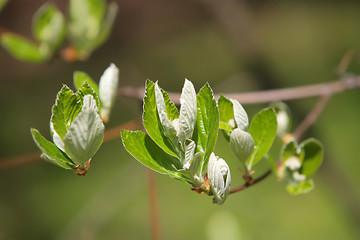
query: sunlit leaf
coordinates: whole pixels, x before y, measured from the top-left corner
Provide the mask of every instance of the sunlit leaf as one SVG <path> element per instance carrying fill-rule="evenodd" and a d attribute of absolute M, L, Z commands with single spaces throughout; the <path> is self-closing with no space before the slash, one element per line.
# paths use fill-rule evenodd
<path fill-rule="evenodd" d="M 145 93 L 143 109 L 143 121 L 144 127 L 149 135 L 156 144 L 168 154 L 175 157 L 180 157 L 176 149 L 172 144 L 169 139 L 162 135 L 162 129 L 161 125 L 157 111 L 157 108 L 155 96 L 155 84 L 151 81 L 147 79 L 145 89 Z"/>
<path fill-rule="evenodd" d="M 31 129 L 32 136 L 36 144 L 42 152 L 42 153 L 41 157 L 45 160 L 49 161 L 63 168 L 68 169 L 72 169 L 76 168 L 76 164 L 75 164 L 60 150 L 52 143 L 47 140 L 41 135 L 37 129 Z"/>
<path fill-rule="evenodd" d="M 202 170 L 206 166 L 210 156 L 214 149 L 217 140 L 219 124 L 219 111 L 215 100 L 213 94 L 212 90 L 208 84 L 205 84 L 200 90 L 197 96 L 197 128 L 198 140 L 197 144 L 200 145 L 203 151 L 204 161 L 202 165 Z"/>
<path fill-rule="evenodd" d="M 87 73 L 79 71 L 75 71 L 73 75 L 73 82 L 76 89 L 77 90 L 79 90 L 84 83 L 87 82 L 93 89 L 98 95 L 99 93 L 99 89 L 97 84 Z"/>
<path fill-rule="evenodd" d="M 114 64 L 110 64 L 110 65 L 104 72 L 100 79 L 99 84 L 99 95 L 101 103 L 101 116 L 105 123 L 106 122 L 108 121 L 113 104 L 114 104 L 118 88 L 119 76 L 119 70 Z"/>
<path fill-rule="evenodd" d="M 53 3 L 46 3 L 34 14 L 32 26 L 34 35 L 37 40 L 41 43 L 43 47 L 50 48 L 47 50 L 51 52 L 58 48 L 63 42 L 65 38 L 66 31 L 65 24 L 65 20 L 63 15 L 57 8 Z"/>
<path fill-rule="evenodd" d="M 171 101 L 167 92 L 161 89 L 162 94 L 165 102 L 166 108 L 166 113 L 169 120 L 172 121 L 179 118 L 179 112 L 177 108 L 172 101 Z"/>
<path fill-rule="evenodd" d="M 131 155 L 141 163 L 147 167 L 155 171 L 164 174 L 168 174 L 170 177 L 186 182 L 190 180 L 183 176 L 184 175 L 176 170 L 183 168 L 178 159 L 167 154 L 146 134 L 140 131 L 134 131 L 122 130 L 121 135 L 122 141 L 125 148 Z"/>
<path fill-rule="evenodd" d="M 254 141 L 250 134 L 246 132 L 239 128 L 236 128 L 231 132 L 230 137 L 230 144 L 231 148 L 237 157 L 241 162 L 245 163 L 251 154 L 254 148 Z"/>
<path fill-rule="evenodd" d="M 179 132 L 178 134 L 180 143 L 184 143 L 186 139 L 187 139 L 191 138 L 193 133 L 196 122 L 197 108 L 197 104 L 196 93 L 193 85 L 189 80 L 185 79 L 185 81 L 180 99 L 181 107 L 180 106 L 179 127 Z"/>
<path fill-rule="evenodd" d="M 234 114 L 233 103 L 228 99 L 222 95 L 221 94 L 218 100 L 218 105 L 220 117 L 220 123 L 219 128 L 225 131 L 225 132 L 229 137 L 230 132 L 234 129 L 235 126 L 230 124 L 230 122 L 234 120 Z"/>
<path fill-rule="evenodd" d="M 95 100 L 92 95 L 85 95 L 83 105 L 80 113 L 76 116 L 66 134 L 63 140 L 64 144 L 65 152 L 74 162 L 78 164 L 82 167 L 85 167 L 85 163 L 92 158 L 99 148 L 103 140 L 104 132 L 104 126 L 102 121 L 99 115 Z"/>
<path fill-rule="evenodd" d="M 252 120 L 250 124 L 249 131 L 248 131 L 251 135 L 255 143 L 255 147 L 251 155 L 247 161 L 247 165 L 249 169 L 262 159 L 269 150 L 275 138 L 277 130 L 277 124 L 276 115 L 273 109 L 265 109 L 256 114 Z"/>
<path fill-rule="evenodd" d="M 85 82 L 85 83 L 81 85 L 79 89 L 76 93 L 80 98 L 82 104 L 84 96 L 88 95 L 92 95 L 96 103 L 96 105 L 98 110 L 98 112 L 101 107 L 100 100 L 98 95 L 91 86 L 88 82 Z"/>
<path fill-rule="evenodd" d="M 233 104 L 234 114 L 234 119 L 237 126 L 238 127 L 244 131 L 247 131 L 249 124 L 249 122 L 248 117 L 246 112 L 242 106 L 237 100 L 231 99 L 230 99 Z"/>
<path fill-rule="evenodd" d="M 38 63 L 42 62 L 47 59 L 46 58 L 40 51 L 37 45 L 25 38 L 15 34 L 9 33 L 3 33 L 0 37 L 1 43 L 2 45 L 8 52 L 10 54 L 15 58 L 21 60 L 34 63 Z"/>
<path fill-rule="evenodd" d="M 155 83 L 155 95 L 156 105 L 157 111 L 161 126 L 161 130 L 162 129 L 164 134 L 173 144 L 177 144 L 178 140 L 177 135 L 177 130 L 167 116 L 167 109 L 163 95 L 161 90 L 157 83 Z"/>
<path fill-rule="evenodd" d="M 300 144 L 300 148 L 304 150 L 304 155 L 301 170 L 300 168 L 300 173 L 308 177 L 315 173 L 320 166 L 323 160 L 323 147 L 321 143 L 318 140 L 314 139 L 309 139 Z"/>
<path fill-rule="evenodd" d="M 94 43 L 94 47 L 97 47 L 101 45 L 109 38 L 111 31 L 113 28 L 114 22 L 116 18 L 118 10 L 118 7 L 116 2 L 110 2 L 107 8 L 107 11 L 101 27 L 97 37 Z"/>
<path fill-rule="evenodd" d="M 64 85 L 60 91 L 58 92 L 57 97 L 55 103 L 52 108 L 51 125 L 51 129 L 57 133 L 62 140 L 65 136 L 70 125 L 73 120 L 81 110 L 81 101 L 79 97 L 73 93 L 71 89 L 65 85 Z M 54 139 L 55 145 L 56 143 Z"/>
<path fill-rule="evenodd" d="M 106 4 L 104 0 L 70 0 L 70 6 L 69 13 L 70 17 L 69 26 L 69 35 L 71 43 L 75 47 L 80 58 L 85 59 L 91 52 L 95 47 L 97 43 L 97 39 L 101 30 L 102 25 L 105 14 L 105 10 Z"/>
<path fill-rule="evenodd" d="M 314 188 L 314 184 L 312 180 L 307 180 L 300 182 L 296 184 L 291 184 L 286 186 L 286 189 L 290 194 L 295 195 L 303 194 L 307 193 L 313 189 Z"/>

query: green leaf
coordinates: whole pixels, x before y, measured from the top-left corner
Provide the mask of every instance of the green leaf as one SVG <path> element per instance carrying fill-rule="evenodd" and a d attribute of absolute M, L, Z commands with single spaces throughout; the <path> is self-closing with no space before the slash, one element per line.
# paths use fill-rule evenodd
<path fill-rule="evenodd" d="M 293 184 L 287 185 L 286 189 L 290 194 L 295 195 L 303 194 L 307 193 L 313 189 L 314 188 L 314 184 L 312 180 L 310 179 L 311 180 L 307 180 L 297 183 L 298 184 Z"/>
<path fill-rule="evenodd" d="M 32 26 L 34 35 L 37 40 L 42 43 L 42 47 L 49 48 L 45 50 L 52 52 L 57 49 L 63 42 L 65 38 L 66 30 L 64 16 L 57 8 L 53 3 L 46 3 L 40 7 L 40 8 L 35 14 L 33 18 Z"/>
<path fill-rule="evenodd" d="M 231 132 L 230 137 L 230 144 L 231 148 L 239 160 L 243 163 L 247 162 L 246 161 L 250 156 L 254 148 L 254 141 L 249 133 L 244 131 L 240 128 L 236 128 Z"/>
<path fill-rule="evenodd" d="M 65 152 L 74 162 L 80 165 L 80 167 L 85 167 L 85 163 L 92 158 L 99 148 L 102 143 L 104 134 L 104 125 L 99 115 L 95 100 L 92 95 L 85 95 L 83 105 L 80 113 L 76 116 L 66 134 L 63 140 Z"/>
<path fill-rule="evenodd" d="M 44 55 L 40 52 L 37 45 L 25 38 L 15 34 L 9 33 L 3 33 L 0 38 L 1 43 L 2 45 L 8 52 L 10 54 L 15 58 L 21 60 L 34 63 L 38 63 L 42 62 L 46 59 Z"/>
<path fill-rule="evenodd" d="M 0 12 L 6 4 L 8 0 L 0 0 Z"/>
<path fill-rule="evenodd" d="M 261 111 L 255 115 L 250 124 L 249 131 L 248 131 L 251 135 L 255 143 L 255 148 L 251 155 L 247 161 L 247 165 L 249 169 L 261 160 L 269 150 L 273 142 L 276 135 L 277 129 L 277 124 L 276 115 L 273 109 L 269 108 Z"/>
<path fill-rule="evenodd" d="M 94 48 L 99 46 L 103 44 L 109 37 L 115 21 L 118 10 L 118 6 L 117 6 L 116 2 L 110 2 L 108 6 L 105 18 L 101 27 L 98 35 L 94 43 Z"/>
<path fill-rule="evenodd" d="M 281 152 L 281 158 L 283 163 L 288 159 L 291 157 L 295 157 L 299 158 L 300 162 L 302 161 L 303 157 L 303 152 L 302 150 L 295 141 L 291 141 L 283 145 Z"/>
<path fill-rule="evenodd" d="M 98 110 L 98 112 L 101 107 L 100 100 L 98 95 L 94 90 L 89 83 L 85 82 L 85 83 L 81 85 L 79 89 L 76 93 L 80 98 L 82 104 L 84 96 L 88 95 L 92 95 L 96 103 L 96 105 Z"/>
<path fill-rule="evenodd" d="M 145 93 L 143 109 L 143 124 L 146 131 L 154 142 L 162 149 L 168 154 L 175 157 L 179 157 L 178 151 L 176 149 L 172 144 L 168 138 L 163 135 L 161 124 L 158 116 L 155 95 L 155 84 L 151 81 L 147 79 L 145 89 Z"/>
<path fill-rule="evenodd" d="M 171 177 L 185 182 L 190 182 L 182 173 L 176 171 L 182 168 L 182 166 L 178 159 L 167 154 L 160 148 L 158 146 L 149 136 L 144 133 L 140 131 L 134 131 L 122 130 L 121 135 L 122 141 L 125 148 L 131 155 L 141 163 L 147 167 L 153 170 L 162 174 L 167 174 Z"/>
<path fill-rule="evenodd" d="M 41 157 L 45 160 L 46 160 L 58 165 L 63 168 L 68 169 L 75 169 L 76 165 L 58 148 L 52 143 L 47 140 L 41 135 L 37 129 L 31 128 L 31 130 L 32 136 L 36 144 L 42 152 L 42 153 Z"/>
<path fill-rule="evenodd" d="M 184 144 L 186 140 L 191 138 L 193 134 L 197 116 L 197 104 L 196 93 L 193 85 L 189 80 L 185 79 L 185 81 L 180 99 L 181 107 L 180 106 L 179 127 L 179 134 L 178 132 L 179 139 L 180 144 Z"/>
<path fill-rule="evenodd" d="M 197 144 L 201 146 L 204 152 L 203 157 L 204 155 L 203 162 L 201 167 L 203 171 L 207 164 L 210 156 L 214 149 L 217 140 L 219 124 L 220 119 L 219 115 L 219 111 L 215 100 L 213 94 L 212 90 L 209 85 L 210 84 L 205 84 L 200 90 L 197 96 L 197 128 L 198 140 Z"/>
<path fill-rule="evenodd" d="M 97 84 L 87 73 L 80 71 L 75 71 L 73 77 L 73 82 L 76 89 L 79 90 L 84 83 L 87 82 L 93 89 L 98 95 L 99 93 L 99 89 Z"/>
<path fill-rule="evenodd" d="M 248 117 L 246 112 L 242 106 L 237 100 L 231 99 L 229 100 L 233 103 L 234 119 L 236 124 L 241 130 L 246 131 L 247 131 L 249 124 L 249 122 Z"/>
<path fill-rule="evenodd" d="M 79 96 L 75 95 L 71 89 L 65 85 L 64 85 L 60 91 L 58 92 L 57 97 L 55 103 L 52 108 L 52 115 L 50 121 L 52 131 L 55 131 L 60 138 L 61 141 L 65 136 L 73 120 L 77 116 L 81 109 L 81 100 Z M 53 135 L 54 141 L 57 146 L 64 150 L 60 145 L 63 145 L 60 143 L 58 144 Z"/>
<path fill-rule="evenodd" d="M 320 166 L 323 160 L 323 148 L 322 144 L 317 140 L 312 138 L 305 141 L 300 145 L 301 149 L 303 149 L 304 153 L 303 161 L 301 166 L 300 173 L 308 177 L 315 173 Z"/>
<path fill-rule="evenodd" d="M 161 89 L 162 94 L 165 102 L 166 108 L 166 113 L 169 120 L 172 121 L 179 118 L 179 112 L 177 108 L 172 101 L 171 101 L 167 92 Z"/>
<path fill-rule="evenodd" d="M 80 53 L 85 55 L 90 53 L 93 49 L 101 29 L 101 28 L 105 13 L 105 4 L 104 0 L 70 0 L 70 6 L 69 13 L 70 11 L 69 33 L 70 41 Z"/>
<path fill-rule="evenodd" d="M 218 105 L 220 117 L 220 123 L 219 128 L 226 131 L 224 131 L 229 137 L 230 132 L 234 129 L 234 125 L 231 125 L 230 123 L 234 118 L 234 116 L 233 103 L 228 99 L 222 95 L 221 94 L 218 100 Z"/>
<path fill-rule="evenodd" d="M 101 103 L 101 116 L 102 118 L 106 123 L 109 119 L 111 109 L 115 101 L 118 88 L 119 76 L 119 70 L 115 65 L 111 63 L 110 65 L 104 72 L 100 79 L 99 84 L 99 95 Z"/>
<path fill-rule="evenodd" d="M 155 86 L 155 94 L 156 106 L 159 119 L 160 119 L 160 123 L 163 134 L 176 146 L 175 143 L 176 145 L 178 141 L 177 134 L 177 130 L 170 120 L 168 118 L 166 112 L 166 106 L 164 98 L 161 90 L 156 81 Z"/>

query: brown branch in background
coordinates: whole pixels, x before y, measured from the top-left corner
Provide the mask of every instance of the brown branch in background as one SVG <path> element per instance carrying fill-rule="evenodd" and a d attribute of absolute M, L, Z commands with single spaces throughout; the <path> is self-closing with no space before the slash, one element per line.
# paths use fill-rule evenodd
<path fill-rule="evenodd" d="M 43 159 L 40 158 L 41 151 L 36 151 L 38 152 L 33 152 L 17 156 L 5 158 L 0 159 L 0 170 L 5 170 L 30 164 L 34 163 L 39 162 Z M 105 131 L 103 143 L 109 141 L 118 137 L 120 137 L 120 130 L 123 129 L 131 130 L 135 130 L 139 128 L 140 124 L 139 120 L 135 119 L 137 120 L 132 120 L 118 126 Z"/>
<path fill-rule="evenodd" d="M 251 104 L 285 100 L 298 99 L 315 96 L 329 96 L 333 94 L 360 87 L 360 80 L 359 76 L 347 75 L 336 81 L 327 83 L 304 86 L 300 87 L 288 88 L 274 90 L 260 91 L 244 93 L 231 93 L 225 94 L 226 96 L 237 100 L 243 104 Z M 0 159 L 0 170 L 8 169 L 33 163 L 40 161 L 40 152 L 36 152 L 13 157 Z M 104 141 L 105 142 L 119 136 L 120 129 L 136 130 L 140 124 L 138 120 L 133 120 L 118 126 L 105 132 Z M 121 87 L 118 91 L 118 95 L 121 96 L 137 99 L 142 99 L 144 94 L 144 88 Z M 169 93 L 171 100 L 176 104 L 180 104 L 179 100 L 180 96 L 180 93 Z M 314 113 L 318 115 L 321 111 L 321 107 L 315 107 L 319 113 Z M 320 102 L 319 105 L 323 104 L 325 105 L 327 100 L 323 102 Z M 219 97 L 219 94 L 214 96 Z M 312 115 L 311 118 L 315 118 Z"/>
<path fill-rule="evenodd" d="M 295 140 L 299 141 L 299 140 L 303 135 L 309 127 L 315 123 L 318 117 L 325 107 L 329 100 L 331 96 L 330 94 L 323 94 L 313 108 L 304 119 L 296 130 L 293 136 L 294 136 Z"/>
<path fill-rule="evenodd" d="M 244 184 L 238 187 L 234 188 L 230 190 L 229 194 L 235 193 L 246 189 L 249 187 L 254 185 L 260 182 L 266 178 L 270 175 L 272 171 L 270 170 L 268 170 L 268 171 L 264 173 L 264 174 L 257 178 L 252 180 L 253 181 L 248 181 Z"/>
<path fill-rule="evenodd" d="M 345 75 L 340 80 L 326 83 L 303 86 L 298 87 L 278 89 L 272 90 L 258 91 L 245 93 L 223 93 L 226 97 L 238 100 L 242 104 L 248 104 L 265 103 L 269 102 L 278 101 L 291 100 L 324 95 L 327 94 L 333 94 L 345 91 L 351 89 L 360 88 L 360 77 L 352 75 Z M 123 87 L 118 90 L 118 95 L 120 96 L 138 99 L 142 99 L 144 95 L 144 88 Z M 168 92 L 170 98 L 176 105 L 180 105 L 180 93 Z M 218 98 L 219 94 L 214 96 Z"/>
<path fill-rule="evenodd" d="M 157 191 L 156 176 L 154 171 L 148 168 L 146 168 L 147 175 L 148 193 L 150 213 L 151 234 L 152 235 L 151 239 L 154 240 L 160 240 L 161 238 L 161 233 L 160 220 L 158 204 L 157 195 Z"/>

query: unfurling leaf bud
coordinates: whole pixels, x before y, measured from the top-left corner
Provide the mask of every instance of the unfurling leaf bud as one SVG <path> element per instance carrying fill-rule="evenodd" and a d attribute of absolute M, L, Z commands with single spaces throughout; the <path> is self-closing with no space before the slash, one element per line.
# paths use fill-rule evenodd
<path fill-rule="evenodd" d="M 252 137 L 249 133 L 244 131 L 239 128 L 236 128 L 231 132 L 230 137 L 230 145 L 233 151 L 237 157 L 241 162 L 245 162 L 250 156 L 254 148 L 254 141 Z"/>
<path fill-rule="evenodd" d="M 214 203 L 216 203 L 220 205 L 223 204 L 226 199 L 228 194 L 229 194 L 230 188 L 231 178 L 229 166 L 227 164 L 223 159 L 218 157 L 213 153 L 211 153 L 209 160 L 207 172 L 211 190 L 214 196 Z"/>

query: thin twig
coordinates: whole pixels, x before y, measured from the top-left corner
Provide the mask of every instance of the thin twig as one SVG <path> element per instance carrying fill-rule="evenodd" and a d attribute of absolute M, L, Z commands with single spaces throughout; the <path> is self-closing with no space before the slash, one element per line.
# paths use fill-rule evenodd
<path fill-rule="evenodd" d="M 303 86 L 298 87 L 278 89 L 272 90 L 258 91 L 245 93 L 223 93 L 226 97 L 238 100 L 242 104 L 249 104 L 264 103 L 276 101 L 292 100 L 316 96 L 321 96 L 325 94 L 333 94 L 345 91 L 346 90 L 358 88 L 360 87 L 360 77 L 352 75 L 345 75 L 340 79 L 336 81 L 326 83 Z M 118 90 L 118 95 L 121 96 L 138 99 L 142 99 L 144 95 L 144 88 L 123 87 Z M 180 105 L 180 93 L 169 92 L 169 97 L 176 105 Z M 218 98 L 219 94 L 214 96 Z"/>
<path fill-rule="evenodd" d="M 293 136 L 294 136 L 294 139 L 298 141 L 303 135 L 309 127 L 315 123 L 318 117 L 325 107 L 329 100 L 331 96 L 330 94 L 323 94 L 313 108 L 304 119 L 296 130 Z"/>
<path fill-rule="evenodd" d="M 157 195 L 157 191 L 156 176 L 154 171 L 148 168 L 146 168 L 147 176 L 148 189 L 148 193 L 150 213 L 150 219 L 152 240 L 161 240 L 161 233 L 160 220 L 158 204 Z"/>
<path fill-rule="evenodd" d="M 270 175 L 272 171 L 270 170 L 269 170 L 266 172 L 258 178 L 257 178 L 250 182 L 246 182 L 246 183 L 238 187 L 234 188 L 230 190 L 230 194 L 234 193 L 247 189 L 247 188 L 256 184 L 260 182 L 266 178 Z"/>
<path fill-rule="evenodd" d="M 4 158 L 0 159 L 0 170 L 5 170 L 30 164 L 38 162 L 42 161 L 41 160 L 40 156 L 41 152 L 37 151 L 38 152 L 33 152 L 25 154 L 12 157 Z M 120 136 L 120 129 L 134 130 L 139 128 L 140 124 L 138 119 L 134 120 L 132 120 L 118 126 L 105 131 L 104 138 L 103 142 L 106 142 L 116 138 Z"/>
<path fill-rule="evenodd" d="M 227 97 L 235 99 L 244 104 L 251 104 L 260 103 L 283 100 L 299 99 L 308 97 L 317 96 L 330 95 L 351 89 L 360 88 L 360 79 L 358 76 L 348 75 L 344 75 L 340 80 L 332 82 L 291 88 L 243 93 L 231 93 L 225 94 Z M 33 163 L 40 161 L 40 152 L 34 152 L 23 155 L 0 159 L 0 170 L 8 169 Z M 127 123 L 106 131 L 104 141 L 105 142 L 118 136 L 119 129 L 127 129 L 132 130 L 136 129 L 139 125 L 135 119 Z M 143 98 L 144 92 L 144 88 L 123 87 L 118 90 L 118 96 L 134 98 L 139 100 Z M 179 104 L 180 93 L 169 93 L 170 98 L 175 104 Z M 219 98 L 219 95 L 215 96 Z"/>

